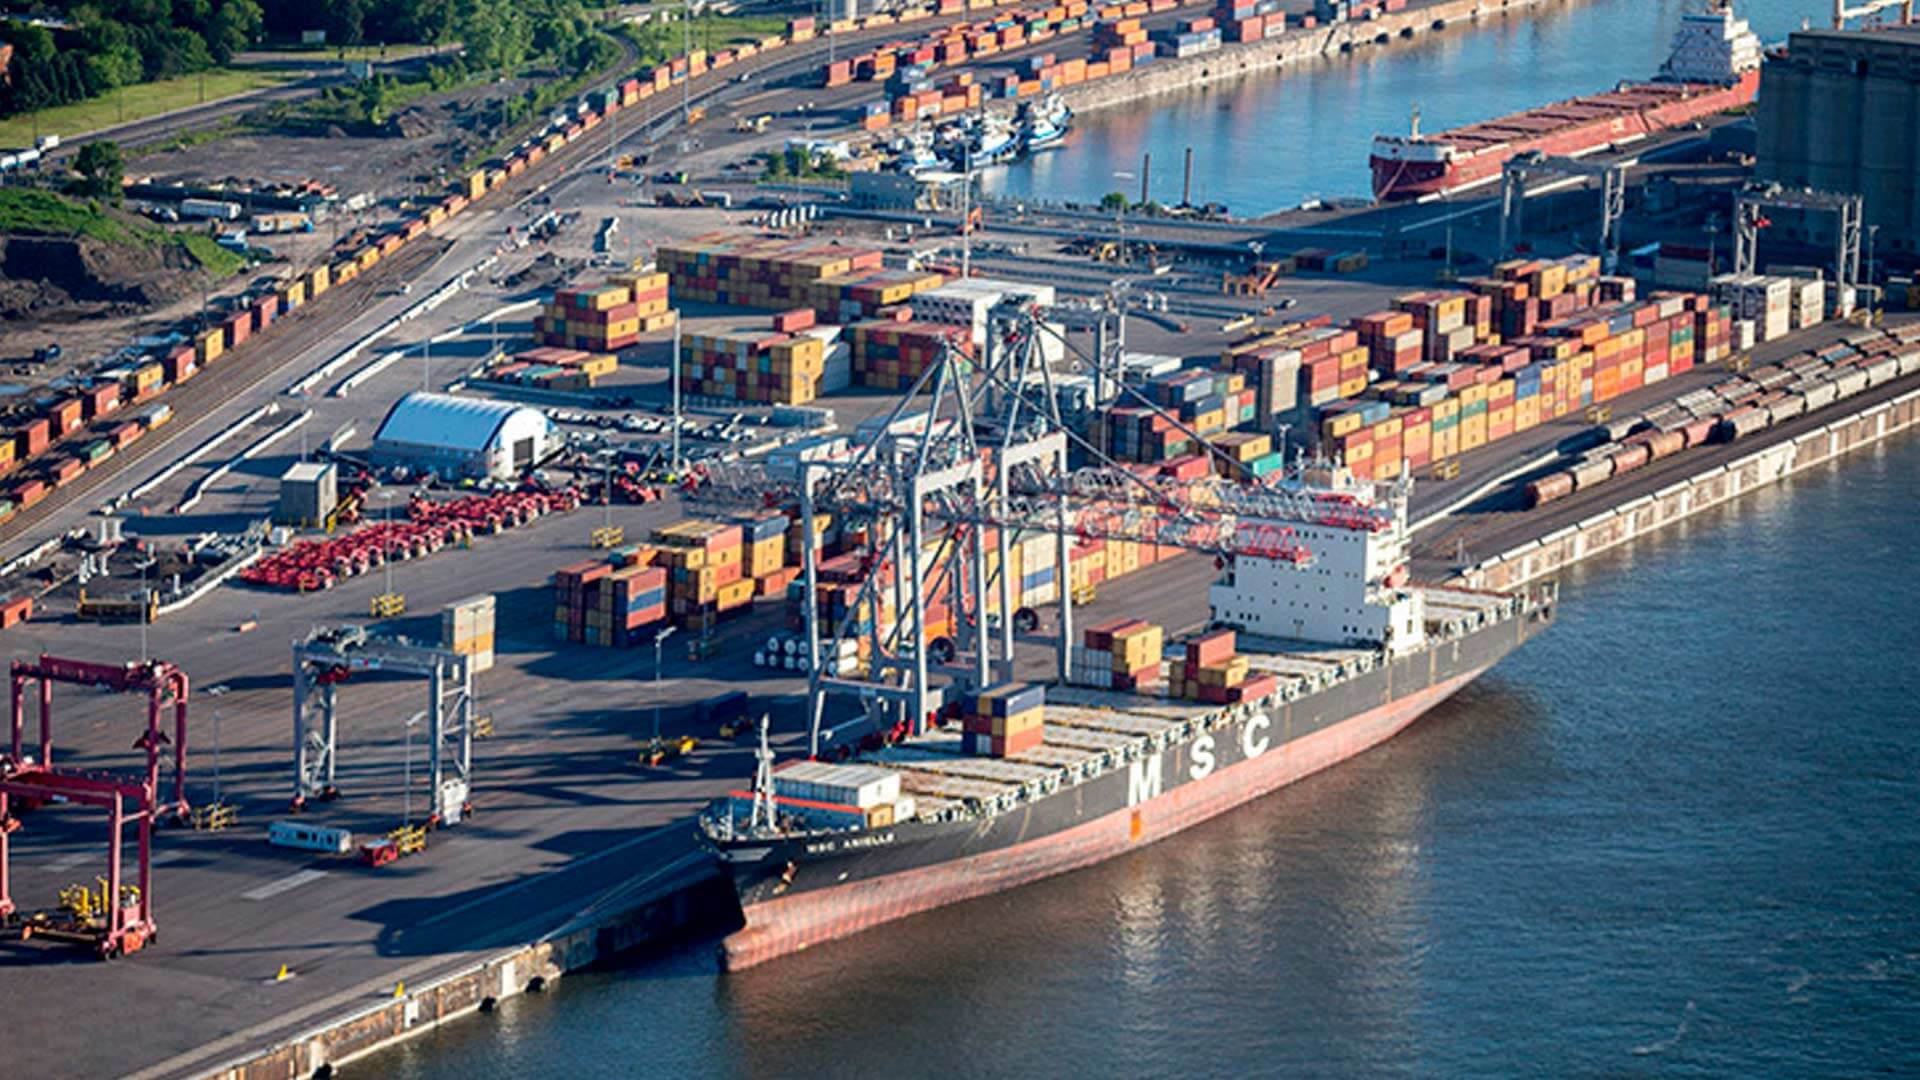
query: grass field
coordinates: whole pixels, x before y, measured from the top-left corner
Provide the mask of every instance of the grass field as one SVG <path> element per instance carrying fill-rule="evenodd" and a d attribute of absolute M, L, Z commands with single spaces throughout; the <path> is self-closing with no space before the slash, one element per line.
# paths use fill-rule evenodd
<path fill-rule="evenodd" d="M 66 138 L 202 103 L 204 77 L 204 100 L 208 102 L 287 81 L 287 76 L 269 71 L 224 69 L 124 87 L 104 96 L 0 121 L 0 147 L 30 147 L 36 135 L 58 134 Z"/>
<path fill-rule="evenodd" d="M 209 235 L 186 231 L 172 232 L 138 220 L 121 218 L 83 203 L 42 190 L 15 187 L 0 189 L 0 233 L 71 237 L 81 234 L 110 244 L 154 246 L 179 243 L 206 270 L 219 277 L 227 277 L 245 267 L 245 259 L 217 244 Z"/>
<path fill-rule="evenodd" d="M 693 47 L 716 51 L 733 44 L 756 41 L 783 33 L 789 17 L 782 15 L 770 16 L 704 15 L 694 18 L 690 36 Z M 625 24 L 619 29 L 638 46 L 642 65 L 658 64 L 682 52 L 683 30 L 680 22 L 655 19 L 643 25 Z"/>

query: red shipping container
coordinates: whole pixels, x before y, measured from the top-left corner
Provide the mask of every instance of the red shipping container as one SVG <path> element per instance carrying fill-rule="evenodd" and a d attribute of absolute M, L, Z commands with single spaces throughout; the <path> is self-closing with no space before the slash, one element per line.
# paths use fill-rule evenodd
<path fill-rule="evenodd" d="M 120 405 L 120 385 L 116 383 L 109 383 L 90 388 L 82 394 L 86 416 L 91 419 L 96 419 L 114 411 Z"/>
<path fill-rule="evenodd" d="M 1236 654 L 1237 641 L 1235 632 L 1231 630 L 1220 630 L 1199 636 L 1189 641 L 1186 648 L 1186 659 L 1189 667 L 1207 667 L 1226 661 Z"/>
<path fill-rule="evenodd" d="M 812 327 L 816 322 L 815 312 L 810 308 L 798 308 L 776 314 L 773 319 L 773 328 L 782 333 L 792 333 Z"/>
<path fill-rule="evenodd" d="M 45 450 L 50 438 L 50 424 L 46 418 L 36 418 L 21 427 L 16 435 L 18 456 L 24 459 Z"/>

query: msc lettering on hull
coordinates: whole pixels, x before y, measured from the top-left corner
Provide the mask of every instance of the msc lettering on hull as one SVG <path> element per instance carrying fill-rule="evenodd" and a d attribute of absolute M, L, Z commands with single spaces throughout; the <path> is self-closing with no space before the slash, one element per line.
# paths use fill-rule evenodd
<path fill-rule="evenodd" d="M 1164 753 L 1156 753 L 1130 762 L 1128 768 L 1128 807 L 1134 807 L 1161 795 L 1164 789 Z M 1185 757 L 1187 763 L 1186 778 L 1175 783 L 1202 781 L 1219 766 L 1219 748 L 1212 733 L 1201 733 L 1188 745 Z M 1272 744 L 1270 732 L 1273 723 L 1266 713 L 1257 713 L 1247 719 L 1238 732 L 1238 748 L 1241 761 L 1250 761 L 1264 754 Z"/>

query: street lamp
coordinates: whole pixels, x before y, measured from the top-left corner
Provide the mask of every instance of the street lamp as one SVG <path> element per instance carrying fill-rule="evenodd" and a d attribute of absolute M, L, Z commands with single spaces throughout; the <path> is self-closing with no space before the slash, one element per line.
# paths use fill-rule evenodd
<path fill-rule="evenodd" d="M 423 710 L 416 713 L 404 723 L 405 739 L 405 751 L 403 781 L 403 825 L 411 827 L 411 774 L 412 752 L 412 733 L 414 726 L 426 717 L 427 711 Z"/>
<path fill-rule="evenodd" d="M 662 659 L 661 660 L 663 643 L 676 632 L 677 628 L 670 625 L 657 632 L 653 638 L 654 654 L 654 680 L 653 739 L 657 742 L 660 737 L 661 711 L 661 698 L 660 694 Z"/>

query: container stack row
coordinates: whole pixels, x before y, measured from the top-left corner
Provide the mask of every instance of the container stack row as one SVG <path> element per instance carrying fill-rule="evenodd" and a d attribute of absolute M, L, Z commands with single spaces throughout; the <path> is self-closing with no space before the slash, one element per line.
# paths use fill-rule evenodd
<path fill-rule="evenodd" d="M 590 353 L 582 350 L 549 346 L 542 346 L 505 357 L 487 367 L 480 376 L 485 381 L 539 389 L 554 392 L 581 392 L 591 389 L 617 369 L 617 357 L 610 353 Z"/>
<path fill-rule="evenodd" d="M 554 636 L 558 640 L 603 647 L 627 648 L 649 644 L 666 620 L 667 568 L 645 563 L 646 553 L 626 551 L 604 560 L 592 560 L 561 568 L 555 574 L 555 609 Z"/>
<path fill-rule="evenodd" d="M 611 275 L 606 283 L 593 287 L 560 289 L 535 321 L 535 330 L 545 345 L 604 353 L 634 346 L 640 334 L 669 329 L 676 315 L 669 307 L 668 281 L 665 273 L 635 271 Z"/>
<path fill-rule="evenodd" d="M 908 388 L 930 367 L 938 363 L 949 346 L 970 359 L 974 355 L 972 335 L 965 327 L 934 322 L 889 320 L 872 320 L 851 325 L 853 380 L 863 386 L 892 390 Z M 969 371 L 971 366 L 962 366 L 961 373 Z"/>

